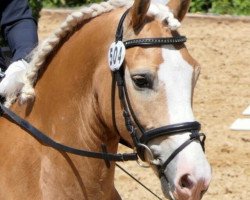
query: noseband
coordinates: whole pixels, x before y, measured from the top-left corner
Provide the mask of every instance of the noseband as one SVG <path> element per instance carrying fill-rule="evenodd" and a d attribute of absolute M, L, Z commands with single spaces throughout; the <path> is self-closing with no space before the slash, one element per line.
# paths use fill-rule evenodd
<path fill-rule="evenodd" d="M 159 176 L 165 176 L 164 171 L 168 164 L 173 160 L 176 155 L 180 152 L 187 146 L 194 141 L 198 141 L 201 145 L 204 151 L 205 136 L 203 133 L 199 133 L 201 127 L 200 123 L 196 121 L 192 122 L 187 122 L 169 125 L 146 131 L 142 126 L 137 118 L 135 113 L 132 108 L 129 98 L 127 90 L 126 85 L 124 74 L 125 66 L 125 49 L 136 47 L 158 47 L 163 45 L 176 44 L 180 44 L 186 42 L 186 36 L 180 36 L 165 38 L 147 38 L 135 39 L 123 41 L 123 24 L 127 14 L 128 14 L 129 10 L 127 10 L 122 16 L 119 22 L 118 27 L 116 33 L 116 37 L 115 42 L 111 45 L 111 49 L 109 53 L 114 53 L 114 47 L 117 43 L 116 52 L 120 53 L 120 58 L 117 60 L 109 57 L 111 71 L 113 76 L 112 102 L 112 108 L 113 122 L 114 126 L 119 133 L 116 125 L 115 116 L 115 108 L 114 104 L 115 98 L 115 86 L 117 84 L 120 101 L 122 105 L 123 109 L 123 114 L 125 122 L 126 127 L 132 138 L 136 151 L 141 159 L 145 162 L 145 150 L 150 151 L 150 153 L 153 157 L 152 151 L 147 147 L 148 142 L 156 138 L 163 136 L 170 136 L 187 132 L 190 132 L 190 138 L 177 148 L 159 168 Z"/>

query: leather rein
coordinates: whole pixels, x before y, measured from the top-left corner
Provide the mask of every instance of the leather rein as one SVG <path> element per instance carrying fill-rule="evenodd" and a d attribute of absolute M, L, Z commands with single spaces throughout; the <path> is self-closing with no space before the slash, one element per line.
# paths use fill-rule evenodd
<path fill-rule="evenodd" d="M 112 97 L 113 105 L 114 105 L 115 93 L 115 86 L 117 85 L 119 94 L 119 98 L 123 108 L 123 114 L 126 126 L 126 127 L 132 138 L 136 151 L 133 153 L 122 153 L 124 154 L 117 153 L 115 154 L 107 152 L 106 144 L 101 145 L 102 151 L 96 152 L 80 149 L 61 144 L 55 141 L 39 130 L 27 121 L 16 114 L 2 104 L 0 102 L 0 116 L 3 116 L 20 127 L 44 145 L 51 147 L 59 151 L 65 152 L 85 157 L 89 157 L 99 159 L 103 159 L 105 162 L 107 167 L 110 167 L 110 161 L 119 161 L 138 160 L 138 155 L 145 162 L 144 152 L 145 150 L 150 151 L 146 144 L 153 139 L 162 136 L 168 136 L 191 131 L 190 138 L 174 151 L 159 169 L 159 176 L 164 175 L 164 169 L 179 152 L 192 142 L 198 140 L 201 144 L 204 151 L 204 146 L 205 136 L 203 133 L 199 133 L 200 129 L 200 124 L 197 122 L 188 122 L 177 124 L 173 124 L 147 131 L 142 127 L 133 110 L 129 99 L 124 76 L 124 61 L 123 59 L 120 68 L 112 71 L 113 82 Z M 124 44 L 126 49 L 138 46 L 143 47 L 158 47 L 162 45 L 184 43 L 187 37 L 181 36 L 166 38 L 145 38 L 128 40 L 123 42 L 123 23 L 129 10 L 127 10 L 122 16 L 118 25 L 115 43 L 120 42 Z M 114 106 L 112 106 L 112 112 L 114 128 L 118 131 L 116 126 Z M 202 140 L 199 138 L 203 136 Z"/>

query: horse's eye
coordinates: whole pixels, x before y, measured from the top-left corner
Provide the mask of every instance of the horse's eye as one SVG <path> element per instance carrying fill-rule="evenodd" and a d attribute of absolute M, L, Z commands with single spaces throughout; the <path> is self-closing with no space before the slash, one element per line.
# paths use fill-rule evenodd
<path fill-rule="evenodd" d="M 141 89 L 146 88 L 150 88 L 148 89 L 152 88 L 152 82 L 150 78 L 150 77 L 145 74 L 141 74 L 143 75 L 133 75 L 132 78 L 133 81 L 136 86 Z"/>

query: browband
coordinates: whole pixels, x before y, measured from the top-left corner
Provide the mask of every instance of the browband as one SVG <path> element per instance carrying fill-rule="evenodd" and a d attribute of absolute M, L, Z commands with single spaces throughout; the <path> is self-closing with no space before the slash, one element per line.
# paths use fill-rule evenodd
<path fill-rule="evenodd" d="M 175 44 L 179 43 L 183 43 L 187 41 L 187 38 L 184 36 L 175 36 L 177 37 L 161 38 L 144 38 L 128 40 L 123 42 L 126 48 L 126 49 L 131 48 L 136 46 L 145 47 L 159 46 L 164 45 Z"/>
<path fill-rule="evenodd" d="M 183 43 L 187 41 L 187 38 L 184 36 L 174 36 L 176 37 L 156 38 L 147 38 L 133 39 L 125 41 L 123 41 L 124 45 L 125 45 L 126 49 L 131 48 L 137 46 L 145 47 L 156 46 L 167 45 L 172 44 Z M 115 40 L 116 42 L 124 40 L 123 39 L 123 24 L 126 17 L 130 9 L 127 9 L 125 13 L 122 16 L 120 20 L 117 28 Z"/>

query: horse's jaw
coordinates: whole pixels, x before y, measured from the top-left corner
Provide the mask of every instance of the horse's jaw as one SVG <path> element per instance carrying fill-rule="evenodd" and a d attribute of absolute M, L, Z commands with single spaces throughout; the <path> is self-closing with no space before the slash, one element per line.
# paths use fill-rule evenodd
<path fill-rule="evenodd" d="M 175 173 L 166 173 L 162 176 L 160 178 L 161 185 L 162 191 L 165 197 L 170 200 L 201 200 L 209 185 L 211 178 L 209 178 L 206 180 L 205 181 L 206 178 L 205 177 L 203 181 L 196 181 L 199 183 L 192 188 L 185 188 L 175 181 L 173 181 L 177 179 L 175 177 L 174 179 Z"/>

